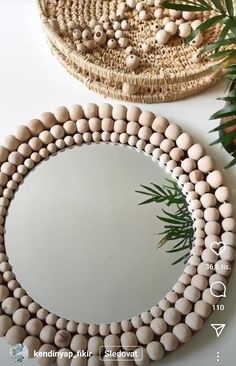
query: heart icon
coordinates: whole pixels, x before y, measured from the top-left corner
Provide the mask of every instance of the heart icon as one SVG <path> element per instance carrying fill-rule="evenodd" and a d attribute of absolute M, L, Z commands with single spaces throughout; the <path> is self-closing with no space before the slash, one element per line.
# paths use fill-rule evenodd
<path fill-rule="evenodd" d="M 218 256 L 220 256 L 222 252 L 226 249 L 226 244 L 223 242 L 213 242 L 210 244 L 210 248 L 214 254 L 215 253 Z"/>

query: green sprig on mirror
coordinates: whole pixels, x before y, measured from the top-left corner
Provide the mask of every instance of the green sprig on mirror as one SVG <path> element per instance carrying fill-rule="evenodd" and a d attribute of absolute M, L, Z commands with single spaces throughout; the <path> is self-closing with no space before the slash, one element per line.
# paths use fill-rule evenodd
<path fill-rule="evenodd" d="M 158 234 L 163 237 L 157 242 L 157 248 L 160 248 L 168 243 L 173 241 L 175 242 L 172 248 L 165 252 L 175 254 L 181 253 L 180 257 L 171 264 L 174 265 L 182 261 L 186 263 L 190 255 L 190 251 L 193 244 L 194 235 L 193 222 L 189 211 L 187 202 L 182 190 L 176 182 L 166 178 L 168 184 L 161 186 L 150 182 L 150 186 L 141 185 L 142 189 L 135 192 L 146 196 L 147 198 L 138 205 L 154 203 L 163 203 L 167 205 L 167 207 L 174 206 L 175 213 L 168 212 L 166 209 L 162 209 L 163 215 L 156 217 L 164 223 L 164 231 Z"/>
<path fill-rule="evenodd" d="M 211 30 L 216 24 L 221 24 L 222 26 L 217 40 L 203 47 L 201 52 L 207 58 L 212 61 L 216 61 L 216 68 L 221 69 L 224 76 L 229 82 L 230 84 L 225 96 L 219 98 L 217 99 L 225 101 L 225 107 L 213 114 L 210 118 L 212 120 L 221 119 L 221 124 L 209 132 L 219 132 L 219 138 L 212 142 L 212 145 L 220 143 L 224 146 L 227 151 L 234 157 L 226 167 L 226 169 L 236 164 L 236 17 L 235 13 L 236 3 L 234 0 L 194 0 L 196 1 L 187 0 L 174 2 L 168 1 L 164 1 L 163 6 L 166 8 L 184 11 L 201 12 L 207 11 L 214 15 L 210 17 L 199 25 L 188 38 L 187 42 L 191 41 L 196 36 L 198 32 L 203 32 Z"/>

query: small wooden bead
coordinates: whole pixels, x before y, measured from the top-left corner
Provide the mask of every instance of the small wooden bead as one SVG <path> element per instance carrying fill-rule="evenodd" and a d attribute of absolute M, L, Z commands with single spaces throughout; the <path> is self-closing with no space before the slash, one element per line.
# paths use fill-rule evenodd
<path fill-rule="evenodd" d="M 163 345 L 166 351 L 171 352 L 169 351 L 174 351 L 178 346 L 178 340 L 176 336 L 173 333 L 167 332 L 166 333 L 162 335 L 160 341 Z"/>
<path fill-rule="evenodd" d="M 99 350 L 103 345 L 103 340 L 102 338 L 98 336 L 93 336 L 95 337 L 91 337 L 88 341 L 88 351 L 92 353 L 93 355 L 97 355 L 99 354 Z"/>
<path fill-rule="evenodd" d="M 89 324 L 88 329 L 88 331 L 89 335 L 94 336 L 98 334 L 99 332 L 99 326 L 96 324 Z"/>
<path fill-rule="evenodd" d="M 179 277 L 178 281 L 182 283 L 187 286 L 188 285 L 191 283 L 191 276 L 185 273 L 184 273 Z"/>
<path fill-rule="evenodd" d="M 212 295 L 209 288 L 207 288 L 207 289 L 203 291 L 202 296 L 202 300 L 203 300 L 209 304 L 212 305 L 216 305 L 218 302 L 219 300 L 220 299 Z"/>
<path fill-rule="evenodd" d="M 202 33 L 200 32 L 198 32 L 196 36 L 194 36 L 196 37 L 191 40 L 193 41 L 190 41 L 190 45 L 195 46 L 193 47 L 198 47 L 202 44 L 204 39 Z"/>
<path fill-rule="evenodd" d="M 107 336 L 104 339 L 104 345 L 107 350 L 112 350 L 113 348 L 116 352 L 117 349 L 119 349 L 120 343 L 120 339 L 117 335 L 111 334 Z"/>
<path fill-rule="evenodd" d="M 102 118 L 101 127 L 103 131 L 105 131 L 112 132 L 114 128 L 114 123 L 113 119 L 109 118 L 104 118 L 103 120 Z"/>
<path fill-rule="evenodd" d="M 177 282 L 173 287 L 173 291 L 174 291 L 178 294 L 183 294 L 186 287 L 185 285 L 179 282 Z"/>
<path fill-rule="evenodd" d="M 116 322 L 112 322 L 110 325 L 110 329 L 111 333 L 116 335 L 121 333 L 121 327 L 120 323 Z"/>
<path fill-rule="evenodd" d="M 150 361 L 150 359 L 145 348 L 141 347 L 140 347 L 135 350 L 134 359 L 134 361 L 137 366 L 143 366 L 147 365 Z"/>
<path fill-rule="evenodd" d="M 184 297 L 179 299 L 178 299 L 175 304 L 175 307 L 179 312 L 180 313 L 184 315 L 186 315 L 191 312 L 192 308 L 192 304 L 189 300 Z"/>
<path fill-rule="evenodd" d="M 32 298 L 27 295 L 26 295 L 24 296 L 20 299 L 20 301 L 21 305 L 25 307 L 27 307 L 31 304 L 29 303 L 32 303 Z"/>
<path fill-rule="evenodd" d="M 39 309 L 40 309 L 40 305 L 39 304 L 35 302 L 31 302 L 28 307 L 28 309 L 32 314 L 36 314 Z"/>
<path fill-rule="evenodd" d="M 13 346 L 19 343 L 23 343 L 22 342 L 26 336 L 26 332 L 24 328 L 16 325 L 12 327 L 6 332 L 5 338 L 8 344 L 12 346 Z"/>
<path fill-rule="evenodd" d="M 223 202 L 228 200 L 229 198 L 229 189 L 227 187 L 223 186 L 222 186 L 218 188 L 217 188 L 215 192 L 215 196 L 218 201 L 222 203 Z"/>
<path fill-rule="evenodd" d="M 198 198 L 198 194 L 194 191 L 189 191 L 191 192 L 188 192 L 186 196 L 186 200 L 188 203 L 192 201 L 197 199 Z M 196 219 L 195 223 L 197 221 Z"/>
<path fill-rule="evenodd" d="M 8 297 L 2 301 L 2 308 L 6 315 L 12 315 L 19 307 L 19 301 L 13 297 Z"/>
<path fill-rule="evenodd" d="M 211 187 L 215 189 L 217 188 L 223 184 L 223 176 L 221 172 L 217 170 L 214 171 L 207 175 L 207 181 Z"/>
<path fill-rule="evenodd" d="M 190 329 L 187 325 L 183 323 L 178 323 L 173 329 L 173 333 L 176 337 L 181 343 L 187 343 L 191 338 L 192 334 Z"/>
<path fill-rule="evenodd" d="M 185 319 L 185 322 L 193 331 L 197 331 L 201 329 L 203 325 L 203 319 L 197 314 L 198 313 L 192 312 L 188 314 Z"/>
<path fill-rule="evenodd" d="M 133 70 L 137 68 L 139 66 L 140 62 L 140 58 L 137 56 L 133 54 L 131 54 L 126 57 L 126 66 L 131 69 Z"/>
<path fill-rule="evenodd" d="M 69 120 L 67 121 L 63 124 L 63 127 L 67 134 L 72 135 L 77 132 L 77 130 L 76 125 L 74 121 Z"/>
<path fill-rule="evenodd" d="M 31 155 L 32 151 L 32 149 L 28 144 L 24 143 L 20 145 L 19 144 L 18 151 L 21 155 L 25 157 L 29 157 Z M 37 140 L 32 140 L 35 141 Z"/>
<path fill-rule="evenodd" d="M 205 318 L 204 319 L 209 317 L 212 311 L 212 306 L 203 300 L 199 300 L 201 301 L 196 302 L 194 306 L 194 312 L 203 318 Z"/>
<path fill-rule="evenodd" d="M 141 316 L 134 316 L 131 320 L 131 322 L 134 328 L 137 329 L 142 326 L 143 322 L 141 318 L 139 317 Z"/>
<path fill-rule="evenodd" d="M 207 263 L 214 263 L 216 262 L 218 258 L 216 254 L 210 249 L 207 248 L 203 251 L 202 256 L 202 260 Z"/>
<path fill-rule="evenodd" d="M 37 137 L 32 137 L 29 141 L 29 145 L 33 151 L 38 151 L 42 148 L 43 144 L 41 140 Z"/>
<path fill-rule="evenodd" d="M 164 133 L 169 124 L 169 122 L 166 118 L 159 116 L 155 118 L 152 124 L 152 129 L 156 132 L 160 133 Z"/>
<path fill-rule="evenodd" d="M 173 308 L 168 308 L 164 313 L 164 319 L 166 322 L 168 324 L 172 326 L 173 326 L 180 322 L 181 318 L 181 314 L 179 313 L 177 309 Z"/>
<path fill-rule="evenodd" d="M 144 324 L 150 324 L 153 318 L 150 312 L 143 312 L 141 315 L 141 319 L 142 319 Z"/>
<path fill-rule="evenodd" d="M 204 179 L 204 175 L 201 171 L 196 169 L 197 170 L 193 170 L 189 175 L 190 181 L 195 184 L 203 180 Z"/>
<path fill-rule="evenodd" d="M 43 125 L 46 129 L 49 129 L 54 126 L 57 122 L 55 117 L 53 113 L 49 112 L 43 112 L 45 113 L 41 114 L 40 119 Z"/>
<path fill-rule="evenodd" d="M 102 141 L 107 142 L 110 140 L 110 132 L 104 131 L 103 133 L 102 131 L 101 137 Z"/>
<path fill-rule="evenodd" d="M 36 357 L 36 359 L 39 365 L 42 366 L 49 366 L 53 365 L 56 359 L 55 357 L 44 356 L 42 357 Z M 57 348 L 50 344 L 44 344 L 39 348 L 38 353 L 41 354 L 49 354 L 49 352 L 54 351 L 55 354 Z"/>
<path fill-rule="evenodd" d="M 48 131 L 42 131 L 39 135 L 40 140 L 45 144 L 47 145 L 53 141 L 53 137 L 51 133 Z"/>
<path fill-rule="evenodd" d="M 132 324 L 130 320 L 125 320 L 121 321 L 121 328 L 123 332 L 129 332 L 132 328 Z"/>
<path fill-rule="evenodd" d="M 119 134 L 116 132 L 112 132 L 114 133 L 111 133 L 110 139 L 112 143 L 117 144 L 119 141 Z"/>
<path fill-rule="evenodd" d="M 168 42 L 170 38 L 170 35 L 166 30 L 162 29 L 160 30 L 158 30 L 156 34 L 156 40 L 158 44 L 162 44 L 162 45 L 167 43 Z M 164 21 L 163 24 L 164 26 Z"/>
<path fill-rule="evenodd" d="M 6 315 L 0 315 L 0 337 L 3 337 L 13 325 L 13 323 L 10 317 Z"/>
<path fill-rule="evenodd" d="M 15 324 L 21 326 L 25 326 L 27 322 L 28 322 L 30 318 L 30 314 L 28 310 L 23 308 L 19 308 L 21 309 L 16 310 L 13 315 L 13 318 L 12 318 Z"/>
<path fill-rule="evenodd" d="M 156 341 L 153 341 L 149 343 L 146 348 L 148 356 L 149 356 L 151 360 L 155 360 L 156 361 L 161 359 L 164 355 L 164 348 L 161 343 L 160 343 Z"/>
<path fill-rule="evenodd" d="M 210 208 L 206 208 L 204 212 L 204 219 L 207 221 L 218 221 L 219 219 L 219 213 L 218 209 L 217 209 L 213 207 L 208 207 Z"/>
<path fill-rule="evenodd" d="M 158 317 L 154 319 L 153 319 L 150 325 L 151 328 L 155 334 L 160 335 L 161 335 L 166 332 L 167 329 L 167 325 L 164 319 Z"/>
<path fill-rule="evenodd" d="M 185 22 L 178 25 L 180 26 L 178 26 L 179 32 L 179 36 L 182 38 L 186 38 L 191 34 L 192 28 L 191 30 L 191 25 L 189 23 Z"/>
<path fill-rule="evenodd" d="M 38 319 L 34 318 L 30 320 L 29 320 L 26 325 L 26 330 L 28 334 L 34 336 L 38 336 L 40 333 L 43 327 L 43 322 Z"/>
<path fill-rule="evenodd" d="M 73 146 L 74 144 L 74 140 L 72 136 L 65 136 L 64 141 L 66 146 Z M 43 158 L 47 158 L 49 155 L 47 149 L 45 149 L 42 151 L 46 154 L 44 154 Z M 41 153 L 42 148 L 40 151 Z"/>
<path fill-rule="evenodd" d="M 165 153 L 166 154 L 162 154 L 159 159 L 161 165 L 165 165 L 170 159 L 170 156 L 169 155 Z"/>
<path fill-rule="evenodd" d="M 207 155 L 204 156 L 200 159 L 199 159 L 197 164 L 199 169 L 200 170 L 204 172 L 205 173 L 211 172 L 214 168 L 214 163 L 211 157 Z"/>
<path fill-rule="evenodd" d="M 130 135 L 137 135 L 140 127 L 138 123 L 133 121 L 127 123 L 126 132 Z"/>
<path fill-rule="evenodd" d="M 58 318 L 56 322 L 56 327 L 61 330 L 62 330 L 66 329 L 68 321 L 66 319 L 62 318 Z"/>
<path fill-rule="evenodd" d="M 196 168 L 196 164 L 194 160 L 190 158 L 187 158 L 183 160 L 181 164 L 181 166 L 185 172 L 186 171 L 188 173 L 189 173 Z"/>
<path fill-rule="evenodd" d="M 6 161 L 9 155 L 9 151 L 3 146 L 0 146 L 0 163 L 2 163 Z"/>
<path fill-rule="evenodd" d="M 101 133 L 99 132 L 93 132 L 92 137 L 93 141 L 98 142 L 101 140 Z"/>
<path fill-rule="evenodd" d="M 34 358 L 34 353 L 38 351 L 41 346 L 41 344 L 40 340 L 36 337 L 32 336 L 29 336 L 25 338 L 23 344 L 27 347 L 28 353 L 28 358 Z"/>
<path fill-rule="evenodd" d="M 107 37 L 105 32 L 101 30 L 96 30 L 96 32 L 94 34 L 94 40 L 98 45 L 103 46 L 106 42 L 107 41 Z"/>
<path fill-rule="evenodd" d="M 173 21 L 168 22 L 167 24 L 165 24 L 164 28 L 166 32 L 167 32 L 172 36 L 176 34 L 178 30 L 178 28 L 175 22 Z"/>
<path fill-rule="evenodd" d="M 141 112 L 141 113 L 139 117 L 139 123 L 143 126 L 151 127 L 155 118 L 155 116 L 153 112 L 145 111 Z"/>
<path fill-rule="evenodd" d="M 168 139 L 163 139 L 165 140 L 161 141 L 160 147 L 164 152 L 169 153 L 170 151 L 174 146 L 174 142 L 172 140 Z"/>
<path fill-rule="evenodd" d="M 70 345 L 71 339 L 71 335 L 68 331 L 64 330 L 59 330 L 56 334 L 54 340 L 55 345 L 62 348 L 62 347 L 66 347 Z"/>
<path fill-rule="evenodd" d="M 167 171 L 172 171 L 177 167 L 177 163 L 173 160 L 171 160 L 167 162 L 166 167 Z"/>
<path fill-rule="evenodd" d="M 107 336 L 110 332 L 110 328 L 109 324 L 107 324 L 103 323 L 99 325 L 99 334 L 103 336 Z"/>
<path fill-rule="evenodd" d="M 232 216 L 233 214 L 233 208 L 232 204 L 228 203 L 224 203 L 220 205 L 219 208 L 220 213 L 223 218 L 227 218 Z"/>
<path fill-rule="evenodd" d="M 207 222 L 205 226 L 205 231 L 207 235 L 218 235 L 220 233 L 221 229 L 221 227 L 219 223 L 215 221 L 209 221 L 211 222 Z"/>
<path fill-rule="evenodd" d="M 114 131 L 118 133 L 122 133 L 126 131 L 127 123 L 126 121 L 122 120 L 116 120 L 114 124 Z"/>
<path fill-rule="evenodd" d="M 193 303 L 198 301 L 201 295 L 200 291 L 195 287 L 193 286 L 190 286 L 186 287 L 186 288 L 184 292 L 184 297 L 190 301 L 193 302 Z"/>
<path fill-rule="evenodd" d="M 201 196 L 200 200 L 202 205 L 204 208 L 213 207 L 216 205 L 216 199 L 215 195 L 214 195 L 211 193 L 205 193 L 205 194 Z"/>
<path fill-rule="evenodd" d="M 138 339 L 138 340 L 141 344 L 145 344 L 145 345 L 151 342 L 154 336 L 153 331 L 150 327 L 146 326 L 143 326 L 137 329 L 139 330 L 136 331 L 136 335 Z"/>
<path fill-rule="evenodd" d="M 150 139 L 152 132 L 152 130 L 148 127 L 141 127 L 138 133 L 138 137 L 143 140 L 147 140 L 146 141 Z"/>
<path fill-rule="evenodd" d="M 191 275 L 189 276 L 193 276 L 195 275 L 197 271 L 195 267 L 192 265 L 187 265 L 184 269 L 184 273 Z"/>
<path fill-rule="evenodd" d="M 3 285 L 0 285 L 0 302 L 2 302 L 8 297 L 10 293 L 7 287 Z"/>
<path fill-rule="evenodd" d="M 38 310 L 37 313 L 37 318 L 43 321 L 45 321 L 49 313 L 46 309 L 42 308 Z"/>
<path fill-rule="evenodd" d="M 169 152 L 172 159 L 178 162 L 179 161 L 183 158 L 184 154 L 183 150 L 178 147 L 175 147 L 171 149 L 170 152 Z"/>

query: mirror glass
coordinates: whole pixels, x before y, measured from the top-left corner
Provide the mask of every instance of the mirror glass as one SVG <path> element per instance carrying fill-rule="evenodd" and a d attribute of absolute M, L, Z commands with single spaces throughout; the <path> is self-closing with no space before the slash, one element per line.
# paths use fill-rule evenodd
<path fill-rule="evenodd" d="M 150 197 L 136 191 L 145 189 L 139 185 L 151 186 L 151 182 L 163 187 L 170 175 L 148 156 L 130 147 L 107 144 L 93 144 L 67 149 L 39 164 L 24 180 L 11 203 L 6 223 L 6 248 L 14 271 L 23 288 L 42 306 L 58 315 L 67 319 L 95 323 L 117 321 L 128 318 L 147 310 L 158 302 L 172 287 L 181 273 L 184 266 L 183 262 L 171 265 L 179 257 L 179 253 L 165 253 L 173 247 L 175 243 L 167 243 L 157 250 L 157 244 L 162 237 L 158 234 L 164 230 L 164 223 L 156 217 L 162 214 L 162 208 L 166 208 L 166 204 L 154 202 L 138 205 Z M 169 205 L 168 212 L 174 209 Z"/>

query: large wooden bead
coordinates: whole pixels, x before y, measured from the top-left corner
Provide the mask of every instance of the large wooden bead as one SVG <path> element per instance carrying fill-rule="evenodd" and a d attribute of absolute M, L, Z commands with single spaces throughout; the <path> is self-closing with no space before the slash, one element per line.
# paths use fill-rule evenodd
<path fill-rule="evenodd" d="M 9 316 L 5 315 L 0 315 L 0 337 L 3 337 L 7 332 L 13 325 L 12 319 Z"/>
<path fill-rule="evenodd" d="M 151 127 L 153 122 L 155 118 L 155 116 L 153 112 L 145 111 L 143 111 L 140 115 L 139 119 L 139 123 L 143 126 Z"/>
<path fill-rule="evenodd" d="M 60 106 L 56 108 L 54 112 L 55 117 L 57 121 L 61 124 L 62 124 L 71 118 L 70 117 L 70 116 L 67 108 L 63 106 Z"/>
<path fill-rule="evenodd" d="M 216 205 L 216 200 L 215 196 L 211 193 L 205 193 L 205 194 L 201 196 L 200 200 L 202 205 L 204 208 L 213 207 Z"/>
<path fill-rule="evenodd" d="M 29 336 L 25 338 L 23 344 L 27 347 L 28 353 L 28 358 L 34 358 L 34 353 L 38 351 L 41 346 L 41 344 L 40 340 L 36 337 L 32 336 Z"/>
<path fill-rule="evenodd" d="M 207 222 L 205 226 L 205 231 L 207 235 L 218 235 L 220 233 L 221 229 L 221 227 L 219 223 L 215 221 L 209 221 L 211 222 Z"/>
<path fill-rule="evenodd" d="M 186 171 L 188 173 L 189 173 L 196 168 L 196 164 L 194 160 L 190 158 L 187 158 L 183 160 L 181 164 L 181 166 L 185 172 Z"/>
<path fill-rule="evenodd" d="M 178 346 L 178 340 L 176 336 L 173 333 L 167 332 L 161 336 L 160 341 L 163 345 L 166 351 L 170 352 L 175 350 Z"/>
<path fill-rule="evenodd" d="M 113 109 L 112 105 L 107 103 L 103 103 L 98 106 L 98 115 L 100 119 L 107 118 L 111 118 L 112 116 L 112 109 Z"/>
<path fill-rule="evenodd" d="M 156 132 L 154 133 L 150 136 L 150 140 L 151 144 L 153 144 L 155 146 L 160 146 L 160 145 L 162 142 L 164 138 L 162 134 Z"/>
<path fill-rule="evenodd" d="M 141 127 L 138 133 L 138 137 L 141 139 L 146 141 L 150 139 L 152 132 L 152 130 L 148 127 Z"/>
<path fill-rule="evenodd" d="M 9 151 L 13 151 L 17 150 L 18 146 L 19 146 L 20 142 L 14 135 L 10 135 L 6 137 L 4 141 L 4 147 Z"/>
<path fill-rule="evenodd" d="M 150 312 L 154 318 L 160 317 L 162 315 L 162 311 L 159 306 L 155 306 L 157 305 L 153 306 L 150 310 Z"/>
<path fill-rule="evenodd" d="M 162 335 L 167 329 L 167 325 L 164 319 L 160 318 L 156 318 L 154 319 L 153 319 L 150 325 L 150 326 L 154 333 L 158 335 Z"/>
<path fill-rule="evenodd" d="M 104 345 L 107 350 L 112 350 L 116 351 L 119 348 L 120 344 L 120 339 L 117 335 L 111 334 L 107 336 L 106 336 L 104 340 Z"/>
<path fill-rule="evenodd" d="M 36 318 L 32 318 L 34 319 L 29 320 L 26 325 L 26 329 L 29 335 L 36 336 L 38 336 L 40 333 L 43 327 L 43 322 Z"/>
<path fill-rule="evenodd" d="M 19 165 L 23 163 L 23 157 L 19 152 L 13 151 L 15 152 L 11 152 L 8 157 L 8 161 L 13 164 L 15 165 Z"/>
<path fill-rule="evenodd" d="M 203 325 L 203 319 L 197 314 L 198 313 L 192 312 L 188 314 L 185 319 L 185 322 L 193 331 L 197 331 L 201 329 Z"/>
<path fill-rule="evenodd" d="M 176 308 L 168 308 L 164 313 L 164 319 L 166 322 L 168 324 L 172 326 L 173 326 L 180 322 L 181 318 L 181 315 Z"/>
<path fill-rule="evenodd" d="M 196 287 L 192 286 L 188 286 L 188 288 L 187 286 L 184 292 L 184 297 L 190 301 L 194 303 L 198 301 L 200 299 L 201 293 Z"/>
<path fill-rule="evenodd" d="M 26 332 L 24 328 L 16 325 L 12 327 L 6 332 L 5 338 L 8 344 L 12 346 L 13 346 L 19 343 L 23 343 L 22 342 L 26 336 Z"/>
<path fill-rule="evenodd" d="M 214 168 L 214 164 L 213 160 L 210 156 L 206 155 L 204 156 L 200 159 L 199 159 L 197 164 L 199 169 L 200 170 L 204 172 L 204 173 L 208 173 L 212 171 Z"/>
<path fill-rule="evenodd" d="M 69 346 L 71 341 L 71 335 L 68 331 L 64 330 L 59 330 L 56 334 L 54 340 L 56 346 L 63 348 Z"/>
<path fill-rule="evenodd" d="M 206 302 L 211 305 L 215 305 L 219 302 L 219 298 L 212 295 L 212 294 L 209 288 L 208 288 L 204 290 L 202 294 L 202 299 Z"/>
<path fill-rule="evenodd" d="M 164 133 L 169 124 L 169 122 L 166 118 L 159 116 L 155 118 L 152 124 L 152 129 L 156 132 L 160 133 Z"/>
<path fill-rule="evenodd" d="M 183 297 L 179 299 L 178 299 L 175 304 L 175 307 L 179 312 L 180 313 L 184 315 L 186 315 L 191 312 L 192 308 L 192 304 L 189 300 L 184 297 Z"/>
<path fill-rule="evenodd" d="M 186 151 L 187 150 L 189 149 L 192 144 L 193 141 L 191 136 L 186 133 L 182 133 L 181 136 L 180 134 L 176 141 L 177 146 L 182 149 Z"/>
<path fill-rule="evenodd" d="M 227 218 L 232 216 L 233 214 L 233 208 L 232 204 L 228 203 L 224 203 L 219 206 L 219 210 L 222 217 Z"/>
<path fill-rule="evenodd" d="M 49 129 L 57 123 L 56 119 L 53 113 L 49 112 L 43 112 L 45 113 L 41 114 L 40 119 L 43 125 L 46 129 Z"/>
<path fill-rule="evenodd" d="M 161 359 L 164 355 L 164 348 L 161 343 L 160 343 L 156 341 L 153 341 L 149 343 L 146 348 L 147 353 L 151 360 L 152 360 L 156 361 Z"/>
<path fill-rule="evenodd" d="M 92 353 L 94 355 L 98 355 L 100 351 L 100 347 L 104 346 L 103 345 L 103 340 L 102 338 L 98 336 L 94 336 L 94 337 L 89 338 L 88 343 L 88 351 Z"/>
<path fill-rule="evenodd" d="M 138 341 L 136 335 L 132 332 L 126 332 L 122 334 L 120 340 L 121 340 L 121 344 L 123 349 L 129 351 L 129 350 L 133 350 L 137 347 L 138 343 Z"/>
<path fill-rule="evenodd" d="M 198 182 L 202 181 L 204 179 L 204 175 L 203 172 L 199 171 L 201 170 L 196 169 L 192 171 L 191 171 L 189 175 L 190 181 L 195 184 Z"/>
<path fill-rule="evenodd" d="M 173 147 L 175 148 L 171 149 L 170 154 L 170 156 L 173 160 L 178 162 L 179 161 L 183 158 L 184 154 L 183 150 L 178 147 Z"/>
<path fill-rule="evenodd" d="M 30 156 L 31 155 L 33 150 L 32 149 L 30 145 L 26 143 L 24 143 L 20 145 L 19 144 L 18 151 L 22 156 L 26 158 Z M 33 144 L 35 143 L 33 142 L 37 140 L 33 140 L 32 143 L 33 147 L 34 146 Z"/>
<path fill-rule="evenodd" d="M 70 346 L 71 350 L 76 353 L 80 350 L 86 350 L 87 346 L 87 338 L 83 335 L 76 334 L 72 339 Z"/>
<path fill-rule="evenodd" d="M 195 187 L 195 191 L 201 196 L 210 191 L 210 188 L 208 183 L 204 181 L 200 181 L 196 183 Z"/>
<path fill-rule="evenodd" d="M 2 303 L 2 308 L 6 315 L 11 315 L 18 309 L 20 305 L 19 306 L 19 301 L 13 297 L 7 297 Z"/>
<path fill-rule="evenodd" d="M 75 104 L 77 105 L 73 105 L 68 108 L 69 113 L 70 117 L 70 118 L 72 121 L 76 121 L 83 118 L 84 117 L 84 113 L 83 109 L 81 105 L 79 105 Z"/>
<path fill-rule="evenodd" d="M 56 328 L 51 325 L 47 325 L 42 328 L 42 329 L 39 336 L 40 340 L 44 343 L 52 343 L 55 337 L 56 333 Z"/>
<path fill-rule="evenodd" d="M 207 263 L 215 263 L 217 261 L 218 257 L 210 248 L 207 248 L 203 251 L 202 256 L 202 260 Z"/>
<path fill-rule="evenodd" d="M 122 133 L 126 131 L 127 123 L 126 121 L 122 120 L 116 120 L 114 124 L 114 131 L 118 133 Z"/>
<path fill-rule="evenodd" d="M 229 189 L 227 187 L 223 186 L 222 186 L 218 188 L 217 188 L 215 192 L 216 199 L 220 202 L 223 202 L 228 200 L 229 198 Z"/>
<path fill-rule="evenodd" d="M 7 160 L 9 153 L 9 152 L 4 146 L 0 146 L 0 163 L 5 162 Z"/>
<path fill-rule="evenodd" d="M 226 244 L 230 246 L 235 247 L 236 243 L 235 238 L 235 234 L 231 232 L 224 232 L 221 236 L 221 240 Z"/>
<path fill-rule="evenodd" d="M 154 335 L 152 329 L 150 327 L 146 326 L 142 326 L 136 331 L 136 335 L 138 339 L 138 341 L 142 344 L 147 344 L 151 342 L 153 338 Z"/>
<path fill-rule="evenodd" d="M 204 219 L 207 221 L 218 221 L 219 219 L 219 210 L 215 208 L 211 207 L 207 208 L 204 212 Z"/>
<path fill-rule="evenodd" d="M 134 356 L 134 361 L 137 366 L 143 366 L 147 365 L 150 361 L 150 359 L 145 348 L 141 347 L 137 348 L 136 348 Z"/>
<path fill-rule="evenodd" d="M 196 313 L 204 319 L 209 317 L 212 311 L 212 306 L 203 300 L 199 300 L 201 301 L 196 302 L 194 306 L 194 312 Z"/>
<path fill-rule="evenodd" d="M 0 302 L 2 302 L 8 297 L 10 293 L 7 287 L 3 285 L 0 285 Z"/>
<path fill-rule="evenodd" d="M 139 119 L 139 117 L 142 112 L 140 108 L 135 106 L 132 106 L 128 108 L 127 111 L 126 117 L 127 121 L 138 121 Z"/>
<path fill-rule="evenodd" d="M 206 277 L 203 276 L 199 274 L 198 274 L 194 276 L 193 276 L 191 281 L 191 285 L 196 287 L 197 288 L 201 291 L 202 291 L 207 288 L 208 284 L 208 282 L 206 278 Z"/>
<path fill-rule="evenodd" d="M 15 324 L 21 326 L 25 326 L 25 324 L 29 321 L 30 317 L 30 313 L 27 309 L 21 308 L 15 311 L 13 315 L 13 320 Z"/>
<path fill-rule="evenodd" d="M 137 329 L 142 326 L 143 322 L 141 318 L 139 317 L 141 316 L 134 316 L 133 318 L 132 316 L 131 322 L 134 328 Z"/>
<path fill-rule="evenodd" d="M 87 103 L 89 104 L 85 105 L 84 110 L 84 114 L 87 119 L 93 118 L 94 117 L 98 117 L 98 106 L 96 104 L 92 103 Z"/>
<path fill-rule="evenodd" d="M 21 125 L 23 126 L 18 126 L 15 130 L 14 134 L 17 139 L 22 142 L 26 142 L 30 139 L 31 135 L 30 130 L 29 131 L 28 127 Z"/>
<path fill-rule="evenodd" d="M 56 359 L 56 357 L 52 357 L 46 356 L 40 357 L 40 354 L 44 355 L 46 354 L 50 354 L 50 351 L 56 352 L 56 347 L 55 347 L 50 344 L 43 344 L 39 349 L 38 351 L 39 357 L 36 357 L 36 359 L 39 365 L 42 366 L 49 366 L 53 365 Z"/>
<path fill-rule="evenodd" d="M 227 261 L 233 261 L 235 258 L 235 251 L 232 247 L 228 246 L 227 245 L 224 251 L 223 250 L 220 256 L 222 260 Z"/>
<path fill-rule="evenodd" d="M 43 144 L 41 140 L 37 137 L 32 137 L 29 141 L 28 143 L 32 150 L 35 151 L 39 151 L 43 146 Z"/>
<path fill-rule="evenodd" d="M 37 119 L 34 119 L 30 120 L 27 124 L 28 129 L 29 129 L 32 136 L 37 136 L 43 131 L 44 127 L 41 121 Z"/>
<path fill-rule="evenodd" d="M 174 141 L 176 141 L 176 140 L 181 133 L 182 132 L 181 128 L 177 125 L 173 123 L 172 123 L 170 124 L 169 124 L 165 131 L 165 136 L 170 139 Z"/>
<path fill-rule="evenodd" d="M 165 311 L 169 308 L 170 308 L 171 305 L 169 301 L 165 299 L 162 299 L 161 301 L 160 299 L 159 306 L 163 311 Z"/>
<path fill-rule="evenodd" d="M 187 152 L 189 157 L 197 161 L 198 160 L 203 157 L 203 156 L 205 153 L 205 151 L 203 147 L 199 144 L 195 144 L 191 146 L 188 150 L 188 152 Z"/>
<path fill-rule="evenodd" d="M 181 343 L 188 343 L 186 342 L 190 341 L 192 334 L 190 329 L 187 325 L 183 323 L 178 323 L 173 329 L 173 333 L 179 341 Z"/>

